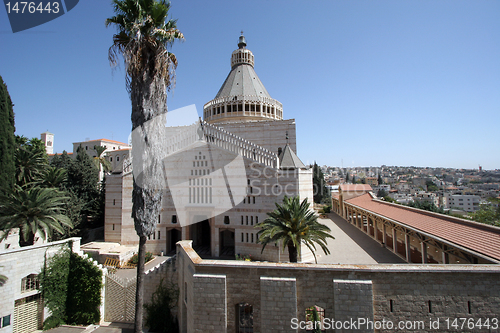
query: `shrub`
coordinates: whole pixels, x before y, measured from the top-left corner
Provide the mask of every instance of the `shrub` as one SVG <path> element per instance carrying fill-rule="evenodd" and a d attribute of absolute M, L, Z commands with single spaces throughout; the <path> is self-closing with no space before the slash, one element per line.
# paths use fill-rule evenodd
<path fill-rule="evenodd" d="M 129 264 L 136 265 L 138 264 L 138 253 L 134 254 L 128 262 Z M 145 257 L 145 263 L 149 262 L 153 257 L 153 254 L 150 252 L 146 252 Z"/>
<path fill-rule="evenodd" d="M 177 320 L 172 314 L 172 309 L 176 306 L 179 293 L 177 285 L 171 282 L 167 282 L 163 279 L 161 279 L 160 283 L 152 296 L 150 303 L 144 305 L 146 318 L 145 319 L 145 323 L 149 328 L 149 332 L 155 332 L 168 333 L 179 332 L 179 329 Z"/>
<path fill-rule="evenodd" d="M 64 324 L 86 325 L 98 323 L 100 319 L 100 313 L 99 309 L 101 301 L 102 275 L 101 270 L 88 260 L 66 249 L 59 252 L 49 259 L 46 264 L 40 275 L 40 289 L 43 294 L 45 305 L 53 314 L 44 321 L 44 330 L 46 330 Z"/>

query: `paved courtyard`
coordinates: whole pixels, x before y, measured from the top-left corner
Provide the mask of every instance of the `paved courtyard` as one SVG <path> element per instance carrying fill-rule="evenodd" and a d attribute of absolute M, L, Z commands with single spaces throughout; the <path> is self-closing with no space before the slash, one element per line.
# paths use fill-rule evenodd
<path fill-rule="evenodd" d="M 335 213 L 330 213 L 326 219 L 319 219 L 320 222 L 326 225 L 332 230 L 331 234 L 336 238 L 333 240 L 329 238 L 327 243 L 331 254 L 325 255 L 321 249 L 317 247 L 316 255 L 319 263 L 340 264 L 368 264 L 391 263 L 406 263 L 405 261 L 394 254 L 389 250 L 383 247 L 370 237 L 354 226 L 350 224 Z"/>

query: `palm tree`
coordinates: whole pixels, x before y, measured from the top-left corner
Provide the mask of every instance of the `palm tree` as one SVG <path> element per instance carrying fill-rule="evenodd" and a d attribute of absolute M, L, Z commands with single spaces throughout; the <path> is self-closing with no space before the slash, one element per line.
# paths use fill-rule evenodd
<path fill-rule="evenodd" d="M 64 169 L 51 166 L 49 166 L 46 170 L 46 172 L 43 179 L 43 183 L 42 183 L 44 187 L 55 188 L 59 188 L 63 183 L 67 181 L 67 171 Z"/>
<path fill-rule="evenodd" d="M 94 159 L 94 163 L 95 163 L 99 170 L 99 178 L 102 182 L 103 176 L 103 172 L 109 172 L 111 169 L 111 165 L 109 161 L 103 156 L 102 155 L 106 148 L 102 146 L 96 146 L 95 144 L 94 148 L 94 152 L 95 151 L 97 155 Z"/>
<path fill-rule="evenodd" d="M 115 25 L 119 32 L 113 36 L 113 43 L 109 51 L 109 58 L 111 65 L 116 65 L 118 61 L 118 55 L 123 55 L 126 71 L 126 82 L 132 105 L 132 130 L 139 127 L 143 129 L 146 122 L 166 113 L 167 91 L 173 83 L 177 60 L 174 54 L 166 50 L 175 40 L 183 40 L 183 34 L 176 28 L 176 20 L 167 20 L 170 7 L 170 3 L 164 0 L 112 0 L 116 15 L 106 20 L 106 26 Z M 156 222 L 160 212 L 162 197 L 162 190 L 138 181 L 134 174 L 134 180 L 132 196 L 133 203 L 132 214 L 136 231 L 139 236 L 139 257 L 137 269 L 137 279 L 135 321 L 134 329 L 136 333 L 142 332 L 144 258 L 147 236 L 154 231 Z M 148 141 L 150 133 L 153 138 L 155 134 L 142 131 L 144 148 L 140 153 L 144 159 L 158 164 L 140 166 L 144 170 L 143 177 L 150 185 L 158 181 L 159 162 L 155 157 L 157 152 L 150 146 L 154 143 Z"/>
<path fill-rule="evenodd" d="M 0 228 L 4 233 L 0 241 L 6 238 L 11 230 L 15 228 L 20 228 L 20 246 L 24 246 L 33 245 L 35 241 L 35 234 L 38 232 L 43 239 L 51 236 L 54 230 L 62 234 L 64 231 L 63 226 L 72 227 L 71 221 L 65 214 L 64 206 L 68 198 L 62 195 L 61 192 L 54 188 L 46 188 L 36 187 L 24 189 L 16 185 L 13 191 L 8 194 L 0 196 Z"/>
<path fill-rule="evenodd" d="M 261 228 L 257 235 L 259 242 L 263 244 L 262 253 L 267 244 L 280 242 L 283 246 L 283 252 L 287 246 L 288 248 L 290 262 L 297 262 L 298 255 L 300 255 L 301 244 L 305 244 L 312 252 L 317 263 L 315 252 L 316 248 L 314 243 L 318 243 L 326 255 L 330 253 L 326 245 L 326 238 L 335 238 L 329 234 L 330 228 L 318 222 L 317 217 L 313 211 L 309 210 L 309 204 L 306 197 L 301 203 L 298 196 L 291 198 L 285 196 L 283 200 L 283 204 L 275 203 L 276 207 L 274 211 L 267 213 L 268 217 L 262 222 L 256 225 L 256 228 Z"/>
<path fill-rule="evenodd" d="M 43 177 L 46 169 L 48 165 L 44 152 L 35 149 L 31 149 L 26 146 L 18 147 L 15 153 L 16 177 L 16 182 L 19 186 L 23 186 L 27 184 L 34 184 L 40 181 Z"/>

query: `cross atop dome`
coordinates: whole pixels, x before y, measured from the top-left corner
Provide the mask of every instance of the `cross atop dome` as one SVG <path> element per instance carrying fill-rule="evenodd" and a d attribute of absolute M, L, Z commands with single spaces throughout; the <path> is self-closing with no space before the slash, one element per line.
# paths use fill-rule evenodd
<path fill-rule="evenodd" d="M 245 48 L 247 44 L 246 43 L 245 36 L 244 38 L 243 31 L 241 31 L 241 36 L 239 38 L 238 47 L 241 49 Z"/>

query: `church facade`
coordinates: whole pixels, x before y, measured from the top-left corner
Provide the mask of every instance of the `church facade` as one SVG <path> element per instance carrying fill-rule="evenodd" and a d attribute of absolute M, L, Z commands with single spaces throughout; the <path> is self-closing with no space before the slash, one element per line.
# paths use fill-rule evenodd
<path fill-rule="evenodd" d="M 281 103 L 271 97 L 254 70 L 254 55 L 246 46 L 245 36 L 240 36 L 238 47 L 231 55 L 231 70 L 215 98 L 204 105 L 203 118 L 190 126 L 174 128 L 164 146 L 168 156 L 163 162 L 167 180 L 163 198 L 162 209 L 155 232 L 149 238 L 146 249 L 154 253 L 174 253 L 178 240 L 193 240 L 193 248 L 201 255 L 218 258 L 232 258 L 236 255 L 261 260 L 288 261 L 288 254 L 280 252 L 278 246 L 268 246 L 262 254 L 262 245 L 258 243 L 256 225 L 267 217 L 266 213 L 275 210 L 275 202 L 281 202 L 284 196 L 299 196 L 301 200 L 307 198 L 312 205 L 313 199 L 312 171 L 303 164 L 297 156 L 295 119 L 283 119 L 283 108 Z M 128 157 L 106 179 L 105 241 L 129 245 L 138 244 L 138 239 L 131 216 L 133 175 L 132 164 Z M 313 256 L 305 246 L 302 250 L 301 261 L 313 261 Z"/>

